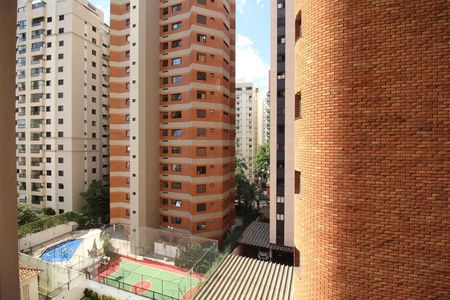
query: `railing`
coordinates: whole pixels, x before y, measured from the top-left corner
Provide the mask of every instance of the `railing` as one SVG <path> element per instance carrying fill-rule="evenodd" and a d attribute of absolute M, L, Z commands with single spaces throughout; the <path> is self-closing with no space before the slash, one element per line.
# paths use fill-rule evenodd
<path fill-rule="evenodd" d="M 112 278 L 99 275 L 95 279 L 96 281 L 101 283 L 107 285 L 129 292 L 151 299 L 164 300 L 179 300 L 171 296 L 165 295 L 161 293 L 143 288 L 136 285 L 131 285 L 119 280 L 114 279 Z"/>

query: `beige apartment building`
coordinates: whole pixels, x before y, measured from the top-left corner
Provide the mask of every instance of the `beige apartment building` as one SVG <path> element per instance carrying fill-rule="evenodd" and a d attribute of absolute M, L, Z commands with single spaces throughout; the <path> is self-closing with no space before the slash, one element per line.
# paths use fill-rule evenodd
<path fill-rule="evenodd" d="M 247 174 L 250 180 L 254 178 L 254 168 L 253 159 L 257 151 L 258 131 L 258 107 L 259 89 L 252 83 L 238 83 L 236 85 L 236 138 L 235 142 L 236 148 L 236 154 L 241 157 L 242 157 L 247 166 Z"/>
<path fill-rule="evenodd" d="M 270 90 L 264 95 L 260 94 L 258 98 L 257 119 L 257 146 L 264 144 L 269 142 L 270 138 Z"/>
<path fill-rule="evenodd" d="M 80 192 L 85 191 L 93 181 L 108 180 L 108 81 L 109 27 L 103 23 L 104 13 L 85 0 L 38 1 L 19 0 L 17 14 L 16 124 L 18 201 L 38 208 L 52 208 L 58 213 L 81 209 Z"/>

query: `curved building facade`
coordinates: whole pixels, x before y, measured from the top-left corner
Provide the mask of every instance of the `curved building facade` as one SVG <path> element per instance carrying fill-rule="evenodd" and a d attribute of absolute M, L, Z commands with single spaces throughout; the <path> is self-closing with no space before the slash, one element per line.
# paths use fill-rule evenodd
<path fill-rule="evenodd" d="M 194 0 L 159 1 L 137 0 L 112 0 L 111 5 L 111 153 L 111 222 L 125 225 L 133 231 L 140 227 L 168 227 L 190 234 L 222 240 L 234 219 L 234 185 L 235 59 L 235 0 L 218 1 Z"/>
<path fill-rule="evenodd" d="M 450 195 L 450 110 L 449 69 L 450 5 L 446 0 L 418 1 L 387 1 L 297 0 L 295 4 L 296 16 L 296 116 L 295 123 L 296 145 L 295 245 L 296 251 L 295 291 L 297 299 L 448 299 L 450 288 L 450 252 L 448 206 Z"/>

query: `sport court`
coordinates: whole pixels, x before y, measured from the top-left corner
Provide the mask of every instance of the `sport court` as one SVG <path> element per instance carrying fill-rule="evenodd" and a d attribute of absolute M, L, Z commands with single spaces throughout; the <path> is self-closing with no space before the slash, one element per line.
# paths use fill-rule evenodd
<path fill-rule="evenodd" d="M 202 276 L 198 274 L 193 274 L 189 275 L 188 271 L 177 267 L 149 260 L 139 261 L 127 257 L 119 256 L 114 258 L 103 271 L 100 272 L 98 280 L 106 284 L 150 298 L 158 300 L 185 299 L 193 291 L 200 281 Z"/>

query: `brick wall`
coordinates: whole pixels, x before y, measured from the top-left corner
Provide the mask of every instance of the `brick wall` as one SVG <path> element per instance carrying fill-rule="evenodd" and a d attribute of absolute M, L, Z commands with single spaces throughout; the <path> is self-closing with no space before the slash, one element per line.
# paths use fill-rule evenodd
<path fill-rule="evenodd" d="M 389 1 L 309 0 L 296 0 L 296 9 L 301 9 L 302 23 L 302 36 L 296 44 L 296 92 L 301 91 L 302 105 L 302 118 L 296 121 L 296 170 L 301 171 L 301 194 L 296 196 L 295 243 L 301 257 L 301 271 L 295 282 L 296 299 L 450 299 L 450 239 L 449 224 L 450 174 L 450 3 L 446 0 Z"/>

